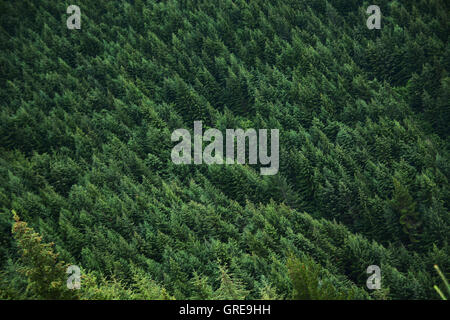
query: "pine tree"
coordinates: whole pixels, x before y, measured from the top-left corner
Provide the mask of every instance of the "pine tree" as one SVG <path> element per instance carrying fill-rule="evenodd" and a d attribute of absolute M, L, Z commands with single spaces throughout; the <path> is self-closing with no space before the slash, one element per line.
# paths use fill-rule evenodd
<path fill-rule="evenodd" d="M 421 223 L 419 219 L 419 215 L 416 209 L 416 204 L 413 200 L 407 189 L 395 178 L 393 179 L 394 185 L 394 190 L 392 202 L 392 206 L 396 213 L 399 217 L 399 222 L 403 227 L 403 232 L 409 236 L 410 241 L 414 242 L 418 241 L 418 234 Z"/>
<path fill-rule="evenodd" d="M 243 300 L 247 296 L 249 292 L 245 288 L 242 282 L 238 279 L 232 274 L 231 275 L 225 266 L 219 266 L 219 270 L 220 274 L 219 276 L 220 280 L 220 287 L 215 291 L 213 296 L 215 300 Z"/>
<path fill-rule="evenodd" d="M 300 259 L 290 256 L 287 262 L 288 273 L 293 286 L 293 300 L 337 300 L 352 299 L 354 293 L 352 289 L 348 290 L 338 289 L 331 283 L 329 278 L 323 276 L 321 268 L 322 267 L 309 258 Z"/>
<path fill-rule="evenodd" d="M 203 276 L 198 275 L 195 271 L 194 273 L 194 278 L 191 280 L 193 288 L 195 293 L 194 298 L 196 300 L 207 300 L 211 299 L 214 293 L 212 288 L 208 283 L 208 278 Z"/>
<path fill-rule="evenodd" d="M 27 290 L 31 296 L 37 299 L 72 299 L 76 298 L 76 294 L 68 289 L 66 286 L 67 277 L 66 272 L 66 266 L 63 261 L 58 261 L 58 254 L 53 251 L 52 244 L 42 243 L 42 237 L 31 228 L 29 227 L 27 223 L 21 220 L 14 210 L 13 214 L 15 222 L 12 228 L 13 234 L 22 253 L 21 262 L 23 266 L 19 269 L 28 279 L 28 286 Z"/>

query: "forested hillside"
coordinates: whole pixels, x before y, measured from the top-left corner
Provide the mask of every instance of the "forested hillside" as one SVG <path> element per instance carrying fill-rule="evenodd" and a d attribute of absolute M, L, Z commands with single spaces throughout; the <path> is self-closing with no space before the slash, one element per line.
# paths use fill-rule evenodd
<path fill-rule="evenodd" d="M 194 1 L 28 0 L 0 2 L 0 299 L 440 299 L 433 286 L 443 284 L 434 269 L 435 263 L 450 278 L 449 151 L 450 89 L 449 2 L 445 0 L 307 0 L 247 0 Z M 273 176 L 260 176 L 259 165 L 175 165 L 171 159 L 171 133 L 180 127 L 192 130 L 194 121 L 202 121 L 204 128 L 280 129 L 279 172 Z M 81 267 L 81 289 L 70 291 L 66 288 L 66 265 Z M 381 29 L 368 29 L 366 8 L 375 3 L 382 11 Z M 81 8 L 81 29 L 67 29 L 67 6 L 74 4 Z M 369 290 L 366 284 L 370 264 L 381 267 L 381 290 Z"/>

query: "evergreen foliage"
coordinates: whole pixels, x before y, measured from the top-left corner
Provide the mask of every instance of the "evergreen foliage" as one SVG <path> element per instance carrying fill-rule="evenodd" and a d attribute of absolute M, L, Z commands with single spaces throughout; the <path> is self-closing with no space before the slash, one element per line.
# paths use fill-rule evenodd
<path fill-rule="evenodd" d="M 450 26 L 448 0 L 377 0 L 382 13 L 382 29 L 370 31 L 366 26 L 368 1 L 328 0 L 238 0 L 128 1 L 78 0 L 82 21 L 80 30 L 66 29 L 68 1 L 0 1 L 0 299 L 440 299 L 433 286 L 442 280 L 432 267 L 437 264 L 448 279 L 450 269 L 449 106 Z M 177 128 L 192 128 L 194 119 L 203 121 L 204 129 L 280 129 L 280 170 L 276 176 L 260 176 L 259 165 L 174 165 L 171 160 L 171 133 Z M 82 268 L 81 290 L 74 292 L 66 289 L 65 263 Z M 372 291 L 366 287 L 368 265 L 381 266 L 383 289 Z"/>

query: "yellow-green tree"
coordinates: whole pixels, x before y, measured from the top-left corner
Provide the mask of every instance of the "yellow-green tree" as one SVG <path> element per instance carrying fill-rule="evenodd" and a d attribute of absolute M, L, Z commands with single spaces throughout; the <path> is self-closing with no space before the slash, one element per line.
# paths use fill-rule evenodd
<path fill-rule="evenodd" d="M 21 267 L 18 269 L 28 278 L 27 295 L 35 299 L 75 299 L 77 294 L 66 287 L 66 283 L 67 277 L 66 272 L 66 266 L 63 262 L 58 260 L 58 254 L 53 251 L 53 243 L 48 244 L 42 242 L 42 237 L 31 228 L 29 228 L 27 223 L 21 220 L 15 211 L 13 211 L 15 221 L 12 228 L 12 232 L 21 252 Z"/>

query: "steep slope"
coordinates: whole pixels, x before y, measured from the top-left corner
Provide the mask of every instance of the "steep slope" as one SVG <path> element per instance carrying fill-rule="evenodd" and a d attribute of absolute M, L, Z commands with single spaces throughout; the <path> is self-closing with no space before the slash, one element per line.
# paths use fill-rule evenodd
<path fill-rule="evenodd" d="M 115 277 L 130 287 L 135 269 L 145 273 L 177 298 L 199 297 L 202 291 L 191 283 L 199 274 L 214 290 L 220 287 L 220 270 L 225 265 L 244 285 L 248 298 L 259 298 L 261 290 L 269 285 L 282 298 L 291 298 L 295 290 L 288 270 L 287 257 L 311 258 L 321 266 L 323 276 L 338 288 L 356 288 L 353 298 L 379 297 L 365 287 L 369 264 L 382 267 L 384 296 L 388 298 L 438 298 L 431 286 L 439 281 L 431 266 L 438 263 L 442 270 L 450 270 L 448 239 L 450 225 L 448 177 L 450 172 L 448 148 L 449 92 L 449 10 L 447 1 L 377 1 L 383 14 L 381 30 L 367 30 L 365 10 L 370 3 L 357 1 L 203 1 L 80 1 L 82 24 L 80 30 L 67 30 L 66 2 L 44 1 L 1 1 L 0 110 L 0 266 L 5 278 L 17 279 L 18 293 L 24 290 L 14 270 L 20 265 L 18 245 L 11 235 L 12 209 L 56 246 L 61 258 L 99 276 Z M 280 172 L 274 176 L 260 176 L 258 165 L 232 166 L 176 165 L 171 162 L 171 133 L 178 128 L 192 129 L 194 120 L 202 120 L 205 128 L 280 129 Z"/>

